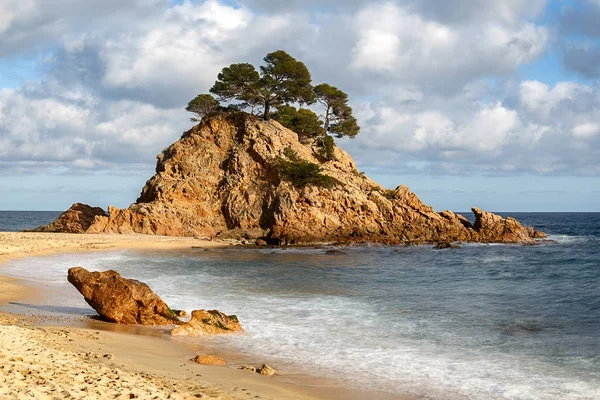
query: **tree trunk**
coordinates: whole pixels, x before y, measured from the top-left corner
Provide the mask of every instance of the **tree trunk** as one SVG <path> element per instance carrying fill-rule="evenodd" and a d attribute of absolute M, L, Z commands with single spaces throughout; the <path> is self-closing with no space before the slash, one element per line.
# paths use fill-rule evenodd
<path fill-rule="evenodd" d="M 330 121 L 330 106 L 328 103 L 325 116 L 324 127 L 325 132 L 327 132 L 329 127 Z"/>
<path fill-rule="evenodd" d="M 269 121 L 270 119 L 270 103 L 268 102 L 266 102 L 264 108 L 264 115 L 263 117 L 265 121 Z"/>

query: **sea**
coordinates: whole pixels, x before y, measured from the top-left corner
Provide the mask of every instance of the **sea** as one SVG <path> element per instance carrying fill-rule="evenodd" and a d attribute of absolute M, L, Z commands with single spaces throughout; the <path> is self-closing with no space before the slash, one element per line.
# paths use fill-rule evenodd
<path fill-rule="evenodd" d="M 67 269 L 77 264 L 93 270 L 115 269 L 124 275 L 148 283 L 171 307 L 189 310 L 207 308 L 237 315 L 248 335 L 215 337 L 206 340 L 256 359 L 265 360 L 283 370 L 332 379 L 354 387 L 434 399 L 600 399 L 600 213 L 498 213 L 508 215 L 549 234 L 550 241 L 539 245 L 464 244 L 458 249 L 435 250 L 430 246 L 402 247 L 369 246 L 334 248 L 239 248 L 156 252 L 118 251 L 88 254 L 66 254 L 14 261 L 3 265 L 0 274 L 33 280 L 50 292 L 61 294 L 31 306 L 50 311 L 93 314 L 76 290 L 65 281 Z M 51 221 L 54 213 L 0 213 L 0 230 L 18 230 Z"/>

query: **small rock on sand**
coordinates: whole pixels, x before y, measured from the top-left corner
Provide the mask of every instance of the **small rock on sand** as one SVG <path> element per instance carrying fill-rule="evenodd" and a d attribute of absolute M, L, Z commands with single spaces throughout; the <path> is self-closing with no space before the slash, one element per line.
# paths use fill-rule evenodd
<path fill-rule="evenodd" d="M 254 373 L 258 373 L 265 376 L 272 376 L 279 373 L 276 370 L 270 366 L 266 364 L 264 364 L 259 368 L 251 366 L 240 366 L 239 369 L 252 372 Z"/>
<path fill-rule="evenodd" d="M 224 359 L 220 357 L 212 355 L 197 355 L 196 357 L 191 360 L 199 364 L 206 365 L 226 365 L 226 363 Z"/>
<path fill-rule="evenodd" d="M 257 371 L 262 375 L 267 376 L 272 376 L 278 373 L 277 372 L 274 368 L 273 368 L 266 364 L 263 364 L 261 368 Z"/>

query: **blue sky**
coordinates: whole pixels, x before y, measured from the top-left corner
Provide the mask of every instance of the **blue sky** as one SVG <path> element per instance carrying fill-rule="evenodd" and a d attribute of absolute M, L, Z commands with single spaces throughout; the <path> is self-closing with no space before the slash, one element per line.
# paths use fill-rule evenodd
<path fill-rule="evenodd" d="M 316 83 L 327 81 L 348 92 L 362 131 L 357 139 L 338 142 L 366 173 L 389 188 L 404 183 L 436 209 L 466 210 L 473 206 L 498 211 L 600 211 L 600 27 L 600 0 L 531 0 L 363 1 L 359 0 L 287 1 L 256 0 L 238 1 L 107 0 L 101 4 L 80 0 L 7 0 L 0 4 L 0 183 L 0 209 L 61 210 L 76 202 L 124 207 L 135 201 L 144 183 L 153 173 L 156 155 L 191 126 L 183 107 L 194 94 L 207 91 L 222 67 L 234 62 L 258 62 L 267 52 L 282 48 L 307 64 Z"/>

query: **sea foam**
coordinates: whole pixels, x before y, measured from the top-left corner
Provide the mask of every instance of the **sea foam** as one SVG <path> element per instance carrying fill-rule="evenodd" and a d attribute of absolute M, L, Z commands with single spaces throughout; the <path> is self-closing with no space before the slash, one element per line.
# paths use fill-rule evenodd
<path fill-rule="evenodd" d="M 338 254 L 328 254 L 322 249 L 193 251 L 185 252 L 136 252 L 130 251 L 52 256 L 10 262 L 2 272 L 34 280 L 62 295 L 48 301 L 79 309 L 89 309 L 80 296 L 65 280 L 67 269 L 78 264 L 93 270 L 115 269 L 125 276 L 147 282 L 170 306 L 188 310 L 206 308 L 237 315 L 248 334 L 243 336 L 226 336 L 207 339 L 217 345 L 231 347 L 254 358 L 276 363 L 279 369 L 348 380 L 347 384 L 363 388 L 382 388 L 393 393 L 410 393 L 448 399 L 579 399 L 600 398 L 598 346 L 586 339 L 600 332 L 597 325 L 587 326 L 585 321 L 571 319 L 574 312 L 595 304 L 569 304 L 568 301 L 595 301 L 570 296 L 570 290 L 583 290 L 566 275 L 551 279 L 551 263 L 561 245 L 544 247 L 504 246 L 469 247 L 453 251 L 438 251 L 425 247 L 404 249 L 382 248 L 349 248 Z M 564 298 L 557 298 L 552 285 L 558 285 Z M 587 282 L 599 282 L 596 274 Z"/>

